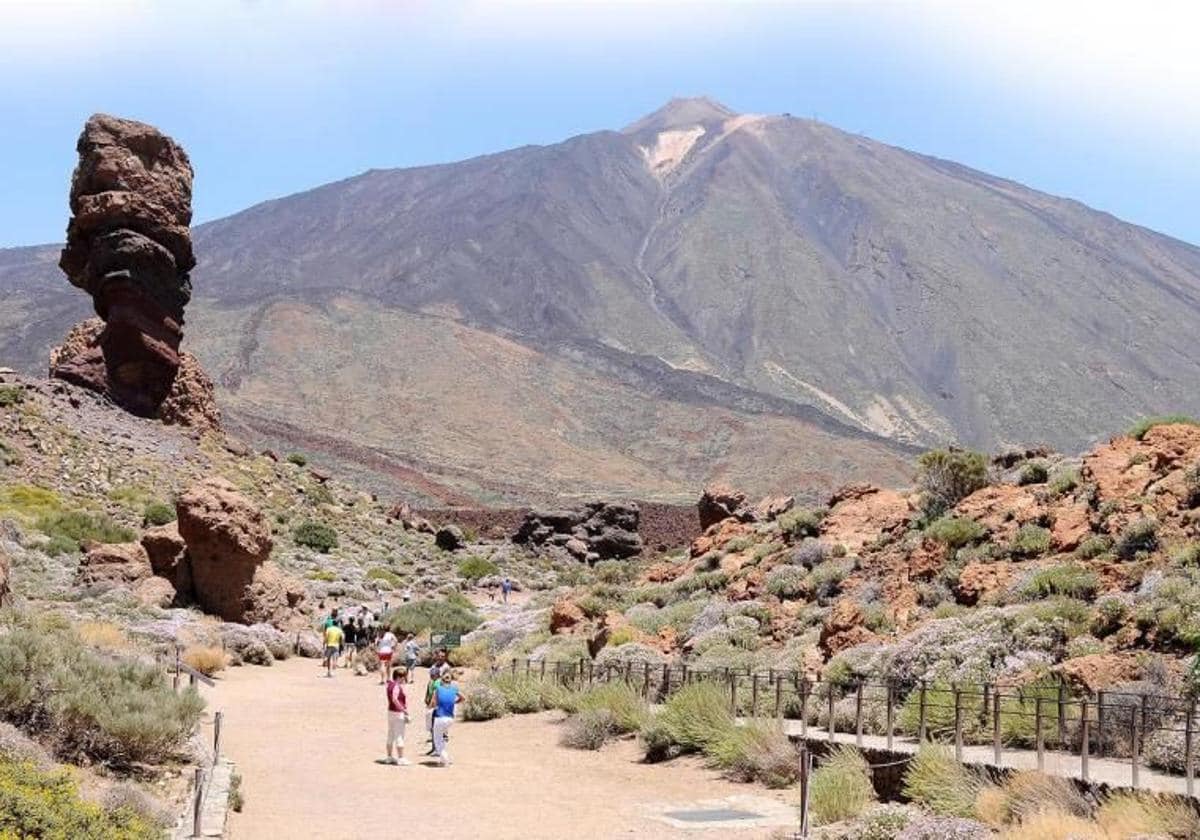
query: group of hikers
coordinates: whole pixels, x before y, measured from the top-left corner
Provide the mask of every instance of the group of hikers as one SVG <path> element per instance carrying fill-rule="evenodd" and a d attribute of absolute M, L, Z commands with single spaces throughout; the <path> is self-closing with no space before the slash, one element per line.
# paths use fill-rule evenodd
<path fill-rule="evenodd" d="M 405 686 L 413 683 L 420 658 L 421 646 L 411 633 L 406 634 L 402 643 L 393 631 L 381 623 L 378 615 L 364 606 L 358 611 L 334 608 L 322 623 L 323 663 L 328 678 L 332 678 L 339 663 L 344 657 L 346 669 L 353 665 L 356 654 L 373 646 L 379 663 L 380 684 L 385 686 L 388 716 L 385 764 L 407 765 L 411 763 L 404 755 L 404 736 L 410 719 L 409 704 Z M 443 767 L 451 763 L 447 746 L 449 729 L 454 719 L 456 705 L 464 699 L 456 683 L 456 677 L 444 647 L 434 652 L 424 699 L 426 729 L 430 733 L 431 747 L 426 756 L 434 756 Z M 403 653 L 403 663 L 393 664 L 398 649 Z"/>

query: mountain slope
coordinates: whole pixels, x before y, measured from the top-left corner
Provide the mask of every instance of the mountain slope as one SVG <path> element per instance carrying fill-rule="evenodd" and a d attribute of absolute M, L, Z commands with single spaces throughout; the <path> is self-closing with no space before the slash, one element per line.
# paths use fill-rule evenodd
<path fill-rule="evenodd" d="M 220 383 L 227 408 L 254 428 L 346 435 L 410 466 L 442 464 L 451 483 L 480 497 L 528 498 L 546 474 L 556 489 L 682 496 L 707 477 L 732 473 L 752 490 L 787 489 L 818 474 L 814 488 L 848 477 L 897 478 L 908 451 L 876 436 L 919 445 L 952 440 L 983 447 L 1038 440 L 1069 451 L 1120 428 L 1139 413 L 1200 410 L 1200 398 L 1187 386 L 1200 372 L 1191 339 L 1200 309 L 1200 250 L 1086 208 L 985 174 L 791 117 L 739 115 L 708 99 L 677 100 L 628 127 L 440 166 L 369 172 L 196 228 L 198 266 L 188 339 Z M 2 359 L 35 366 L 80 306 L 37 248 L 0 252 Z M 763 468 L 744 466 L 751 450 Z"/>

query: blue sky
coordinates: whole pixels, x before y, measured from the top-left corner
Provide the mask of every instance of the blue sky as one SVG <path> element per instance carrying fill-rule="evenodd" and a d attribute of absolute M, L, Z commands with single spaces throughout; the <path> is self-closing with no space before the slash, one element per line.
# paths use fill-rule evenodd
<path fill-rule="evenodd" d="M 63 235 L 74 140 L 87 114 L 105 111 L 154 123 L 183 143 L 196 167 L 195 207 L 197 222 L 368 169 L 447 161 L 625 124 L 678 95 L 710 95 L 738 111 L 806 115 L 897 145 L 954 160 L 1083 202 L 1186 240 L 1200 244 L 1200 53 L 1190 41 L 1200 18 L 1186 3 L 1126 4 L 1125 10 L 1081 3 L 836 2 L 812 3 L 755 2 L 687 3 L 676 0 L 453 2 L 294 2 L 258 0 L 64 2 L 0 0 L 0 246 L 56 241 Z"/>

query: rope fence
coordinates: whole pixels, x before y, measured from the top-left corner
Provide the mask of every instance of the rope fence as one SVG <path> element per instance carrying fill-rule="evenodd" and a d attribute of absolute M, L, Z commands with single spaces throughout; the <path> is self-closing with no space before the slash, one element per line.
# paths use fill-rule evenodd
<path fill-rule="evenodd" d="M 909 745 L 929 741 L 952 745 L 956 759 L 963 762 L 966 747 L 990 746 L 990 763 L 1002 768 L 1005 751 L 1034 752 L 1037 770 L 1045 770 L 1048 752 L 1061 764 L 1064 754 L 1078 763 L 1078 778 L 1089 782 L 1093 759 L 1128 762 L 1130 787 L 1141 786 L 1146 741 L 1155 736 L 1180 745 L 1171 766 L 1156 768 L 1160 774 L 1184 777 L 1187 796 L 1195 796 L 1196 698 L 1179 695 L 1102 691 L 1086 695 L 1074 694 L 1060 681 L 1027 685 L 963 683 L 957 684 L 866 680 L 845 684 L 812 679 L 800 672 L 773 669 L 763 672 L 726 668 L 699 670 L 684 664 L 598 663 L 585 658 L 571 661 L 512 659 L 507 668 L 512 675 L 547 680 L 572 688 L 586 688 L 597 683 L 621 681 L 638 691 L 648 702 L 661 703 L 685 685 L 703 681 L 720 685 L 735 716 L 797 720 L 801 739 L 847 740 L 850 734 L 859 748 L 871 736 L 873 745 L 891 751 L 901 738 Z"/>

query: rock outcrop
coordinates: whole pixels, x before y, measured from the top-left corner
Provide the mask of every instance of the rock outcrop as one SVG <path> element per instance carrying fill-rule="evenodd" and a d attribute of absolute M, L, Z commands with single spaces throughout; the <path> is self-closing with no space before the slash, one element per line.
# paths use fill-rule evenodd
<path fill-rule="evenodd" d="M 557 546 L 578 559 L 591 563 L 606 559 L 625 559 L 641 554 L 643 547 L 638 530 L 640 511 L 635 503 L 592 502 L 580 508 L 555 511 L 535 511 L 528 513 L 513 538 L 513 542 L 538 546 Z"/>
<path fill-rule="evenodd" d="M 71 283 L 91 295 L 99 321 L 87 321 L 73 329 L 51 358 L 51 375 L 107 395 L 128 412 L 145 417 L 159 417 L 185 425 L 211 426 L 216 416 L 211 398 L 212 386 L 193 359 L 186 362 L 186 375 L 178 382 L 184 309 L 191 296 L 190 272 L 195 264 L 190 233 L 193 170 L 186 154 L 177 143 L 150 125 L 100 114 L 88 119 L 77 145 L 79 161 L 72 178 L 70 197 L 71 218 L 59 264 Z"/>
<path fill-rule="evenodd" d="M 843 545 L 850 550 L 857 550 L 887 534 L 901 531 L 906 527 L 912 511 L 906 498 L 898 492 L 866 484 L 851 484 L 838 489 L 828 501 L 829 512 L 822 523 L 822 534 L 829 542 Z"/>
<path fill-rule="evenodd" d="M 745 493 L 736 490 L 724 484 L 715 483 L 705 487 L 697 506 L 701 529 L 706 531 L 710 526 L 729 518 L 743 518 L 748 512 L 746 505 L 747 498 Z"/>
<path fill-rule="evenodd" d="M 104 544 L 93 548 L 86 553 L 77 572 L 76 579 L 80 584 L 89 585 L 103 584 L 132 585 L 153 575 L 149 558 L 141 543 Z"/>
<path fill-rule="evenodd" d="M 290 609 L 295 607 L 303 597 L 303 587 L 289 579 L 269 559 L 273 544 L 270 527 L 260 510 L 227 481 L 219 478 L 209 478 L 185 491 L 176 502 L 178 531 L 186 546 L 195 601 L 203 609 L 228 621 L 242 623 L 266 622 L 275 623 L 285 620 Z"/>

